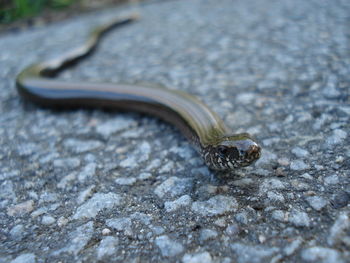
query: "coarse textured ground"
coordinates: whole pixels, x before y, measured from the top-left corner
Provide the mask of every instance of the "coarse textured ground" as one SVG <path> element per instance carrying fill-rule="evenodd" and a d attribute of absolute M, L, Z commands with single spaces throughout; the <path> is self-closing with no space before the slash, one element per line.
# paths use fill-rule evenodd
<path fill-rule="evenodd" d="M 350 146 L 350 112 L 349 93 L 350 77 L 349 26 L 350 2 L 346 0 L 313 1 L 293 0 L 284 1 L 232 0 L 213 1 L 185 0 L 140 5 L 142 20 L 110 33 L 93 56 L 59 76 L 64 79 L 134 83 L 139 82 L 158 83 L 194 94 L 220 114 L 228 125 L 238 132 L 247 131 L 255 135 L 264 149 L 262 158 L 255 166 L 229 174 L 217 174 L 208 170 L 199 156 L 176 129 L 154 118 L 131 113 L 106 112 L 98 110 L 82 110 L 59 112 L 39 108 L 20 99 L 15 89 L 14 80 L 17 73 L 30 63 L 55 56 L 84 42 L 90 28 L 128 10 L 124 7 L 82 16 L 70 20 L 23 32 L 2 35 L 0 39 L 0 142 L 0 262 L 168 262 L 236 262 L 240 263 L 277 262 L 350 262 Z"/>

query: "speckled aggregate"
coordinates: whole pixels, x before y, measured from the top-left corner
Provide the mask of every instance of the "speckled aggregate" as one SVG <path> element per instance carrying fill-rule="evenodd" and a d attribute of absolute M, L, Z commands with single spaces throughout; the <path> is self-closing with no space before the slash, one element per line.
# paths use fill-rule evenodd
<path fill-rule="evenodd" d="M 133 113 L 106 112 L 99 110 L 54 111 L 37 107 L 20 99 L 15 89 L 14 80 L 17 73 L 30 63 L 58 55 L 83 42 L 91 27 L 119 14 L 131 11 L 127 6 L 81 16 L 62 22 L 20 32 L 7 33 L 0 36 L 0 258 L 0 262 L 170 262 L 335 262 L 349 262 L 350 254 L 350 178 L 350 104 L 349 1 L 255 0 L 183 0 L 141 4 L 141 21 L 112 32 L 105 38 L 94 55 L 77 66 L 60 74 L 62 79 L 134 83 L 157 83 L 194 94 L 216 111 L 234 131 L 252 133 L 264 148 L 262 157 L 254 166 L 228 174 L 218 174 L 207 169 L 200 157 L 176 129 L 154 118 Z"/>

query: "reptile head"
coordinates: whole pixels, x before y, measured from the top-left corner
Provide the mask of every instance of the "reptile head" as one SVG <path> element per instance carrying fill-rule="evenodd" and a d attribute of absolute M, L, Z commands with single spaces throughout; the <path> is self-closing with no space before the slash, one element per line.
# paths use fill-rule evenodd
<path fill-rule="evenodd" d="M 249 134 L 243 133 L 245 134 L 240 134 L 224 136 L 213 145 L 208 146 L 203 148 L 202 153 L 206 163 L 209 167 L 215 170 L 222 170 L 220 171 L 232 170 L 236 168 L 248 166 L 261 157 L 261 147 L 251 138 Z"/>

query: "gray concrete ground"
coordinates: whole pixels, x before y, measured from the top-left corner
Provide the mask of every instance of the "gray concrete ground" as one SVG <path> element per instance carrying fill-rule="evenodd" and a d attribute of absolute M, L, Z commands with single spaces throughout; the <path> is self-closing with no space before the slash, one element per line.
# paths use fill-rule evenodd
<path fill-rule="evenodd" d="M 199 156 L 175 128 L 154 118 L 131 113 L 104 112 L 97 110 L 82 110 L 59 112 L 41 109 L 20 99 L 15 89 L 14 78 L 19 71 L 32 62 L 55 56 L 83 42 L 90 27 L 128 10 L 122 8 L 86 15 L 45 27 L 0 36 L 0 141 L 0 254 L 3 262 L 241 262 L 350 262 L 349 175 L 350 168 L 349 125 L 350 114 L 349 95 L 350 74 L 349 27 L 350 1 L 339 1 L 287 1 L 231 0 L 214 1 L 184 0 L 141 5 L 142 19 L 134 24 L 112 32 L 106 37 L 96 54 L 59 77 L 66 79 L 131 83 L 140 82 L 158 83 L 196 95 L 221 115 L 227 124 L 239 132 L 247 131 L 255 135 L 264 148 L 263 157 L 255 166 L 229 174 L 217 174 L 208 170 Z"/>

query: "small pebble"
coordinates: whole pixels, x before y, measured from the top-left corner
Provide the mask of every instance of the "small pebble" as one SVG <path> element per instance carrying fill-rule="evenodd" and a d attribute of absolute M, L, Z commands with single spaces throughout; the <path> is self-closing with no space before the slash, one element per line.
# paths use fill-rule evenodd
<path fill-rule="evenodd" d="M 317 211 L 319 211 L 323 209 L 327 204 L 328 202 L 324 198 L 317 196 L 311 196 L 306 198 L 307 201 L 310 206 Z"/>
<path fill-rule="evenodd" d="M 270 190 L 280 190 L 285 189 L 285 186 L 283 182 L 278 179 L 272 178 L 268 178 L 270 179 L 265 179 L 260 186 L 260 187 L 259 191 L 263 194 Z"/>
<path fill-rule="evenodd" d="M 0 198 L 3 199 L 10 199 L 14 201 L 16 201 L 16 195 L 14 191 L 14 186 L 12 182 L 13 181 L 7 180 L 5 181 L 3 181 L 0 185 Z"/>
<path fill-rule="evenodd" d="M 79 158 L 66 158 L 62 159 L 57 159 L 53 161 L 53 164 L 54 168 L 58 168 L 71 169 L 79 167 L 81 162 Z"/>
<path fill-rule="evenodd" d="M 56 202 L 58 200 L 59 196 L 58 194 L 54 193 L 44 192 L 40 197 L 39 204 L 47 202 Z"/>
<path fill-rule="evenodd" d="M 285 172 L 284 168 L 280 167 L 278 167 L 275 172 L 276 176 L 279 177 L 285 177 L 286 176 L 286 172 Z"/>
<path fill-rule="evenodd" d="M 95 150 L 99 148 L 103 145 L 102 142 L 95 140 L 82 140 L 74 139 L 70 138 L 72 139 L 67 139 L 63 142 L 63 146 L 74 153 L 82 153 Z"/>
<path fill-rule="evenodd" d="M 328 176 L 324 178 L 324 183 L 328 185 L 338 184 L 339 182 L 339 177 L 335 174 Z"/>
<path fill-rule="evenodd" d="M 34 263 L 36 262 L 36 258 L 35 254 L 29 253 L 24 253 L 26 254 L 22 254 L 18 256 L 9 263 Z"/>
<path fill-rule="evenodd" d="M 155 239 L 155 243 L 159 248 L 161 252 L 161 254 L 165 257 L 173 257 L 183 252 L 184 249 L 182 245 L 179 243 L 170 239 L 168 236 L 164 235 L 160 236 Z"/>
<path fill-rule="evenodd" d="M 37 144 L 31 143 L 25 143 L 17 146 L 17 151 L 20 157 L 25 157 L 32 155 L 36 150 L 37 152 L 39 148 Z"/>
<path fill-rule="evenodd" d="M 110 234 L 111 232 L 111 230 L 107 228 L 104 228 L 102 231 L 102 235 L 104 235 L 105 236 Z"/>
<path fill-rule="evenodd" d="M 19 224 L 15 226 L 10 230 L 10 233 L 9 233 L 12 239 L 18 241 L 22 240 L 22 237 L 23 239 L 25 232 L 24 234 L 24 230 L 25 230 L 23 225 L 21 224 Z"/>
<path fill-rule="evenodd" d="M 240 229 L 238 225 L 236 224 L 232 224 L 228 226 L 227 227 L 225 230 L 225 232 L 228 236 L 233 237 L 237 236 L 240 232 Z"/>
<path fill-rule="evenodd" d="M 347 136 L 347 132 L 343 130 L 339 129 L 335 129 L 332 134 L 332 135 L 327 138 L 326 143 L 329 146 L 331 146 L 343 143 Z"/>
<path fill-rule="evenodd" d="M 349 241 L 348 231 L 350 231 L 350 219 L 348 214 L 343 212 L 338 216 L 338 217 L 335 222 L 332 226 L 329 233 L 327 241 L 329 245 L 333 246 L 340 245 L 343 243 L 348 243 Z M 347 241 L 344 240 L 347 239 Z"/>
<path fill-rule="evenodd" d="M 57 187 L 61 189 L 64 189 L 70 187 L 74 182 L 76 178 L 76 173 L 74 172 L 72 173 L 71 173 L 65 176 L 57 183 Z"/>
<path fill-rule="evenodd" d="M 259 234 L 258 239 L 260 243 L 264 243 L 266 240 L 266 236 L 262 235 L 260 235 Z"/>
<path fill-rule="evenodd" d="M 113 118 L 115 119 L 109 120 L 103 123 L 99 123 L 96 127 L 96 132 L 100 134 L 104 137 L 106 138 L 110 137 L 113 133 L 119 132 L 123 130 L 128 129 L 136 124 L 136 122 L 129 117 L 131 116 L 126 117 L 122 116 L 117 116 Z"/>
<path fill-rule="evenodd" d="M 325 98 L 330 99 L 336 99 L 340 98 L 341 94 L 340 90 L 338 89 L 337 88 L 338 83 L 338 79 L 337 75 L 331 74 L 329 74 L 328 79 L 324 88 L 322 92 Z"/>
<path fill-rule="evenodd" d="M 289 219 L 289 221 L 297 227 L 309 227 L 310 225 L 310 221 L 307 213 L 294 209 L 290 212 Z"/>
<path fill-rule="evenodd" d="M 123 218 L 116 218 L 108 219 L 106 222 L 107 226 L 108 226 L 118 231 L 124 232 L 125 235 L 130 236 L 133 234 L 132 230 L 131 225 L 132 227 L 132 222 L 130 218 L 126 217 L 121 217 Z"/>
<path fill-rule="evenodd" d="M 310 168 L 311 167 L 304 162 L 305 161 L 299 160 L 295 160 L 291 162 L 290 167 L 291 170 L 300 171 L 305 170 Z"/>
<path fill-rule="evenodd" d="M 306 183 L 296 179 L 291 181 L 291 186 L 295 188 L 295 190 L 300 191 L 305 191 L 311 188 L 310 187 L 307 183 Z"/>
<path fill-rule="evenodd" d="M 160 198 L 163 198 L 164 196 L 171 197 L 176 197 L 185 194 L 191 190 L 193 186 L 193 179 L 191 178 L 180 178 L 176 177 L 172 176 L 174 177 L 170 177 L 164 181 L 164 182 L 157 186 L 155 190 L 154 191 L 156 195 Z"/>
<path fill-rule="evenodd" d="M 116 184 L 123 185 L 130 185 L 128 186 L 135 184 L 137 180 L 135 179 L 137 178 L 131 177 L 120 177 L 116 179 L 115 182 Z"/>
<path fill-rule="evenodd" d="M 62 227 L 64 226 L 69 222 L 68 219 L 62 216 L 59 218 L 58 217 L 57 224 L 59 227 Z"/>
<path fill-rule="evenodd" d="M 242 224 L 247 225 L 248 223 L 248 217 L 246 212 L 239 212 L 241 213 L 237 213 L 234 217 L 237 222 Z"/>
<path fill-rule="evenodd" d="M 148 179 L 152 177 L 152 174 L 147 172 L 142 172 L 144 173 L 140 173 L 138 177 L 139 180 L 144 180 Z"/>
<path fill-rule="evenodd" d="M 289 166 L 290 164 L 290 162 L 288 158 L 279 158 L 277 161 L 279 165 L 285 166 Z"/>
<path fill-rule="evenodd" d="M 345 263 L 345 262 L 341 257 L 340 253 L 334 249 L 323 247 L 315 246 L 317 247 L 312 247 L 304 249 L 301 253 L 301 258 L 306 261 L 310 262 L 331 263 Z"/>
<path fill-rule="evenodd" d="M 34 202 L 33 200 L 29 200 L 24 202 L 23 202 L 8 208 L 7 210 L 7 214 L 10 216 L 20 216 L 32 212 L 34 208 Z"/>
<path fill-rule="evenodd" d="M 42 217 L 42 224 L 46 225 L 50 225 L 54 223 L 56 222 L 54 221 L 56 221 L 54 217 L 47 215 L 46 215 Z"/>
<path fill-rule="evenodd" d="M 270 190 L 267 194 L 267 197 L 269 201 L 274 202 L 279 202 L 283 203 L 285 200 L 282 194 L 277 192 L 271 191 Z"/>
<path fill-rule="evenodd" d="M 101 240 L 99 245 L 97 249 L 97 258 L 100 259 L 101 259 L 107 256 L 110 256 L 116 253 L 118 249 L 118 245 L 119 241 L 118 238 L 110 236 L 106 236 L 108 237 L 105 237 Z"/>
<path fill-rule="evenodd" d="M 245 263 L 258 262 L 256 263 L 265 262 L 270 262 L 272 257 L 279 251 L 279 249 L 274 247 L 258 246 L 252 246 L 246 245 L 242 243 L 233 243 L 230 248 L 234 251 L 237 258 L 237 262 L 241 263 Z"/>
<path fill-rule="evenodd" d="M 184 263 L 213 263 L 211 255 L 208 252 L 204 251 L 206 252 L 201 252 L 193 254 L 186 254 L 183 256 L 182 261 Z"/>
<path fill-rule="evenodd" d="M 295 156 L 296 154 L 296 157 L 300 158 L 304 158 L 308 156 L 309 154 L 310 153 L 306 150 L 299 147 L 296 147 L 292 149 L 292 152 Z"/>
<path fill-rule="evenodd" d="M 184 195 L 173 201 L 169 201 L 164 203 L 164 206 L 167 212 L 172 212 L 182 207 L 190 205 L 191 201 L 191 197 L 188 195 Z"/>
<path fill-rule="evenodd" d="M 341 164 L 339 163 L 343 163 L 345 159 L 343 156 L 337 156 L 335 162 Z"/>
<path fill-rule="evenodd" d="M 121 202 L 121 197 L 117 194 L 111 192 L 109 193 L 96 193 L 88 200 L 80 206 L 77 209 L 74 215 L 73 214 L 73 219 L 91 218 L 95 218 L 100 211 L 106 209 L 110 209 L 120 204 Z"/>
<path fill-rule="evenodd" d="M 200 239 L 201 241 L 205 241 L 211 239 L 215 239 L 218 235 L 217 231 L 210 229 L 203 229 L 200 234 Z"/>
<path fill-rule="evenodd" d="M 215 225 L 220 227 L 222 228 L 227 226 L 226 219 L 223 217 L 216 219 L 214 222 Z"/>
<path fill-rule="evenodd" d="M 96 163 L 88 163 L 83 169 L 77 176 L 79 181 L 82 182 L 86 180 L 86 179 L 95 175 L 97 166 Z"/>
<path fill-rule="evenodd" d="M 95 187 L 95 185 L 93 185 L 84 190 L 80 192 L 77 198 L 77 203 L 80 204 L 81 204 L 87 200 L 92 194 Z"/>
<path fill-rule="evenodd" d="M 31 213 L 31 217 L 34 218 L 35 218 L 46 213 L 48 211 L 47 207 L 42 207 L 40 208 L 39 208 Z"/>
<path fill-rule="evenodd" d="M 153 226 L 152 229 L 155 235 L 160 235 L 164 233 L 165 231 L 165 229 L 163 227 L 159 226 Z"/>
<path fill-rule="evenodd" d="M 61 254 L 65 254 L 67 253 L 75 255 L 78 255 L 79 253 L 86 245 L 89 242 L 93 235 L 94 229 L 92 220 L 78 227 L 73 231 L 68 234 L 68 242 L 62 242 L 62 246 L 63 244 L 65 246 L 60 249 L 56 250 L 52 253 L 53 256 L 57 256 Z"/>
<path fill-rule="evenodd" d="M 283 249 L 283 251 L 285 255 L 290 256 L 302 245 L 303 241 L 301 238 L 298 238 L 294 240 Z"/>
<path fill-rule="evenodd" d="M 286 220 L 286 216 L 284 211 L 280 210 L 274 210 L 272 213 L 272 218 L 276 220 L 281 222 L 285 222 Z"/>
<path fill-rule="evenodd" d="M 232 197 L 226 196 L 218 195 L 213 197 L 206 201 L 198 201 L 193 203 L 192 206 L 192 210 L 195 212 L 200 214 L 204 216 L 215 216 L 224 214 L 227 212 L 231 212 L 236 210 L 238 206 L 238 204 L 236 200 Z"/>
<path fill-rule="evenodd" d="M 299 177 L 301 177 L 305 179 L 311 180 L 314 178 L 308 173 L 304 173 Z"/>

